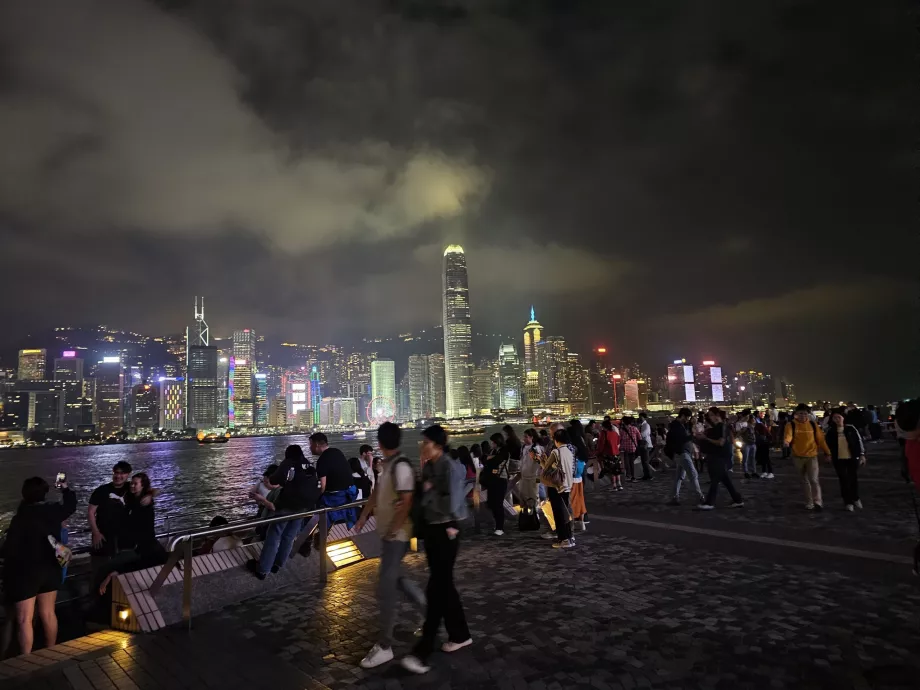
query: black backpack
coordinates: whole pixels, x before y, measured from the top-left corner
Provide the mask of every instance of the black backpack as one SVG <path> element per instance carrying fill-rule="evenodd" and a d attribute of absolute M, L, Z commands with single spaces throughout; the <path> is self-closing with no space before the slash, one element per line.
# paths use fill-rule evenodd
<path fill-rule="evenodd" d="M 528 499 L 521 507 L 521 511 L 519 516 L 518 527 L 519 531 L 523 532 L 528 531 L 538 531 L 540 528 L 540 523 L 536 508 L 536 502 L 532 499 Z"/>

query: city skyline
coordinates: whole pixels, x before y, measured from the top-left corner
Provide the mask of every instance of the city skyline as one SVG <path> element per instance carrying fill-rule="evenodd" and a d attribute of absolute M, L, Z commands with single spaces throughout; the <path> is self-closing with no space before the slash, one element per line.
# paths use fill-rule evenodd
<path fill-rule="evenodd" d="M 438 285 L 444 245 L 465 247 L 476 332 L 508 332 L 534 303 L 540 320 L 578 353 L 603 344 L 626 361 L 716 357 L 788 374 L 806 393 L 875 399 L 915 394 L 920 387 L 914 190 L 911 181 L 913 35 L 897 7 L 850 4 L 822 13 L 813 5 L 717 0 L 700 9 L 674 3 L 652 11 L 643 3 L 524 3 L 512 13 L 502 1 L 339 3 L 164 1 L 9 0 L 0 6 L 0 33 L 9 67 L 0 115 L 0 227 L 5 283 L 18 291 L 0 302 L 0 349 L 19 350 L 24 335 L 65 323 L 109 323 L 144 333 L 180 333 L 187 325 L 190 296 L 206 294 L 214 334 L 248 327 L 272 339 L 351 344 L 366 336 L 421 331 L 443 318 Z M 473 337 L 474 361 L 497 348 Z M 563 26 L 557 40 L 546 40 L 546 27 Z M 434 49 L 457 59 L 431 60 Z"/>

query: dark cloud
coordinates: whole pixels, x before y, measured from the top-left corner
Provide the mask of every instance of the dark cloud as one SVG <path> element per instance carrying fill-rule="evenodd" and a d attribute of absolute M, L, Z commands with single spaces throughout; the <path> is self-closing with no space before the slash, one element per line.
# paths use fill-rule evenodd
<path fill-rule="evenodd" d="M 916 338 L 908 325 L 918 306 L 890 295 L 909 293 L 918 274 L 912 159 L 913 54 L 907 8 L 805 1 L 680 3 L 524 0 L 161 0 L 9 0 L 0 7 L 0 215 L 7 283 L 29 287 L 27 298 L 6 299 L 0 311 L 10 333 L 52 323 L 106 321 L 152 332 L 184 326 L 191 295 L 206 293 L 215 332 L 249 324 L 279 338 L 330 340 L 427 326 L 440 320 L 440 249 L 446 241 L 464 243 L 470 263 L 471 299 L 478 330 L 515 332 L 534 302 L 545 325 L 581 349 L 603 341 L 623 360 L 639 359 L 649 370 L 690 348 L 735 365 L 790 373 L 806 394 L 897 395 L 918 384 Z M 881 348 L 880 375 L 868 365 L 841 374 Z M 832 314 L 842 304 L 852 329 L 844 333 Z M 800 366 L 802 350 L 819 357 L 817 367 Z M 793 327 L 814 317 L 820 328 Z"/>

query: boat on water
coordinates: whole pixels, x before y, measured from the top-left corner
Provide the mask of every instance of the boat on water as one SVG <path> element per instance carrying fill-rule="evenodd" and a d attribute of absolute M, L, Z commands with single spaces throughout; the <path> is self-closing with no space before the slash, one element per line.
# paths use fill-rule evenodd
<path fill-rule="evenodd" d="M 366 430 L 361 429 L 351 432 L 347 432 L 343 433 L 343 440 L 362 440 L 366 439 L 367 435 Z"/>
<path fill-rule="evenodd" d="M 196 438 L 199 444 L 227 443 L 229 441 L 231 434 L 226 429 L 212 429 L 210 430 L 202 430 L 197 433 Z"/>
<path fill-rule="evenodd" d="M 453 423 L 447 423 L 442 426 L 449 435 L 475 435 L 484 433 L 486 429 L 485 425 L 473 423 L 457 422 Z"/>

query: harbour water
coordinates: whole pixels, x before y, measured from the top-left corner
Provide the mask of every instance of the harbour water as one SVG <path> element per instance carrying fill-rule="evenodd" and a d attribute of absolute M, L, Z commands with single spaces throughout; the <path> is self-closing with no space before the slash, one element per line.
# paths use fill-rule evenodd
<path fill-rule="evenodd" d="M 222 515 L 230 519 L 252 516 L 256 508 L 247 496 L 249 488 L 260 479 L 262 470 L 268 465 L 282 461 L 286 445 L 298 443 L 309 457 L 308 435 L 258 437 L 235 438 L 224 444 L 201 445 L 194 441 L 186 441 L 51 448 L 13 449 L 0 450 L 0 528 L 5 528 L 18 506 L 23 479 L 40 475 L 52 484 L 58 471 L 66 473 L 71 487 L 77 492 L 78 508 L 68 525 L 73 534 L 72 544 L 79 546 L 88 544 L 86 513 L 89 497 L 94 488 L 110 480 L 112 466 L 121 459 L 130 462 L 134 472 L 146 472 L 161 493 L 156 500 L 157 521 L 171 530 L 206 525 L 214 515 Z M 343 451 L 347 457 L 357 456 L 359 448 L 364 442 L 376 447 L 375 433 L 369 432 L 366 440 L 344 440 L 338 435 L 330 435 L 330 443 Z M 416 457 L 421 432 L 407 429 L 404 433 L 403 449 L 411 457 Z M 473 436 L 452 438 L 454 444 L 483 440 L 487 434 Z M 52 489 L 48 499 L 57 500 L 57 493 Z"/>

